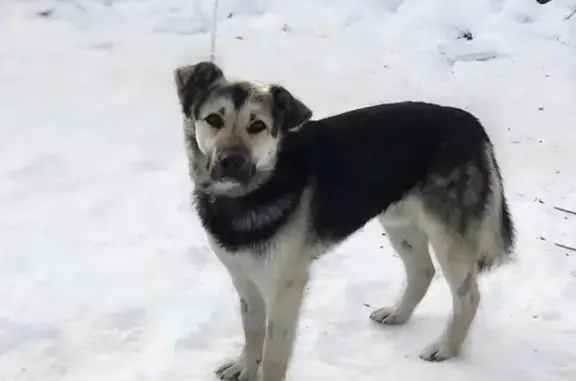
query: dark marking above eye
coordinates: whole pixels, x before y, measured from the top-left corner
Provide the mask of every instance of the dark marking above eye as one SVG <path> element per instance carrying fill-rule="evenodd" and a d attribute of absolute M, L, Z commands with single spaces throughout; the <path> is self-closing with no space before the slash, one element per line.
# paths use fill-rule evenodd
<path fill-rule="evenodd" d="M 250 94 L 249 90 L 245 84 L 236 84 L 232 85 L 231 90 L 232 100 L 236 109 L 239 109 L 246 101 Z"/>
<path fill-rule="evenodd" d="M 236 110 L 240 109 L 245 103 L 248 99 L 250 95 L 250 89 L 247 83 L 239 82 L 229 83 L 222 84 L 216 87 L 210 94 L 210 99 L 216 99 L 223 98 L 231 101 L 233 105 Z"/>
<path fill-rule="evenodd" d="M 251 113 L 249 119 L 251 120 L 249 121 L 254 121 L 256 118 L 255 114 Z"/>
<path fill-rule="evenodd" d="M 218 110 L 220 114 L 224 115 L 226 114 L 226 110 L 225 107 L 223 107 Z"/>

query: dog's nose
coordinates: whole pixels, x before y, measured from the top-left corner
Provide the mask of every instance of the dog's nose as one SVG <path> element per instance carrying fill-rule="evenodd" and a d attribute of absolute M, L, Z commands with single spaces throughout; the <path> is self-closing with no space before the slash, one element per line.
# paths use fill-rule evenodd
<path fill-rule="evenodd" d="M 238 171 L 245 167 L 247 163 L 247 159 L 244 155 L 236 153 L 232 153 L 221 158 L 220 161 L 220 165 L 223 173 L 230 172 L 230 173 Z"/>
<path fill-rule="evenodd" d="M 232 152 L 222 156 L 219 160 L 218 165 L 218 173 L 221 177 L 235 180 L 244 183 L 248 181 L 251 175 L 251 166 L 248 157 L 244 153 Z"/>

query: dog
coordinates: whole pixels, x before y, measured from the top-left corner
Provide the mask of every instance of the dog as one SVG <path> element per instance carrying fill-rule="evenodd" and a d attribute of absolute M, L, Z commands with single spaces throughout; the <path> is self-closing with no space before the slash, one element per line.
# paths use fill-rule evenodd
<path fill-rule="evenodd" d="M 175 69 L 174 77 L 183 118 L 184 134 L 195 207 L 212 250 L 227 269 L 238 294 L 245 339 L 244 347 L 237 360 L 224 364 L 215 371 L 223 380 L 256 381 L 260 370 L 262 381 L 284 381 L 291 356 L 303 295 L 312 261 L 342 242 L 374 218 L 380 222 L 405 268 L 407 284 L 397 304 L 375 310 L 369 317 L 380 324 L 395 325 L 407 322 L 426 293 L 436 271 L 428 249 L 431 245 L 451 290 L 454 310 L 445 331 L 421 353 L 420 358 L 430 361 L 442 361 L 458 355 L 476 313 L 481 298 L 476 275 L 512 260 L 515 230 L 504 193 L 503 182 L 492 144 L 483 126 L 473 115 L 461 109 L 422 102 L 403 102 L 365 107 L 318 120 L 312 120 L 312 111 L 282 85 L 227 79 L 219 66 L 207 61 Z"/>

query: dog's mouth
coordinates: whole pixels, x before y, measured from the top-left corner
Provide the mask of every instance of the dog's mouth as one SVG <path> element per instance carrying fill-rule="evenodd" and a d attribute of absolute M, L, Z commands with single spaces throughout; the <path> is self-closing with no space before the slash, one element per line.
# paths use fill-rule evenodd
<path fill-rule="evenodd" d="M 219 196 L 236 197 L 241 197 L 254 191 L 267 181 L 270 175 L 270 171 L 259 171 L 252 167 L 249 173 L 238 176 L 226 176 L 210 170 L 210 180 L 198 184 L 203 192 Z"/>
<path fill-rule="evenodd" d="M 233 197 L 242 197 L 256 190 L 268 180 L 273 171 L 270 169 L 259 168 L 246 156 L 242 159 L 224 159 L 224 166 L 221 159 L 230 155 L 201 156 L 195 163 L 191 163 L 192 167 L 196 169 L 194 179 L 196 190 L 202 193 L 218 196 Z"/>
<path fill-rule="evenodd" d="M 255 167 L 252 165 L 247 166 L 244 168 L 240 168 L 232 170 L 223 169 L 222 166 L 217 165 L 209 169 L 211 181 L 214 183 L 228 184 L 228 186 L 245 186 L 249 185 L 255 174 Z"/>
<path fill-rule="evenodd" d="M 209 189 L 210 187 L 210 192 L 216 195 L 226 195 L 230 196 L 241 195 L 245 193 L 244 188 L 245 190 L 246 186 L 233 180 L 227 180 L 223 179 L 223 180 L 214 181 L 210 184 Z"/>

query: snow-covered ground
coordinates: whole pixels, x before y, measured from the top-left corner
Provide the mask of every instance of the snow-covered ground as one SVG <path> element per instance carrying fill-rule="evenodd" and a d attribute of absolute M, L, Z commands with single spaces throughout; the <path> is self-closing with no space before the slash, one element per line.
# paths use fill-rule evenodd
<path fill-rule="evenodd" d="M 215 379 L 212 368 L 239 351 L 242 341 L 236 296 L 227 274 L 207 248 L 201 228 L 190 208 L 188 179 L 172 72 L 176 66 L 208 58 L 211 1 L 205 0 L 75 0 L 71 1 L 1 0 L 0 5 L 0 381 L 190 381 Z M 368 318 L 371 309 L 393 302 L 404 281 L 401 264 L 374 222 L 315 265 L 288 380 L 511 381 L 576 380 L 576 252 L 555 245 L 576 246 L 576 216 L 553 207 L 576 210 L 576 18 L 563 20 L 576 6 L 575 0 L 555 0 L 544 6 L 533 0 L 220 0 L 217 60 L 229 75 L 282 83 L 314 109 L 316 118 L 380 101 L 425 100 L 463 107 L 482 119 L 495 143 L 518 232 L 518 262 L 482 278 L 483 302 L 462 358 L 434 365 L 418 359 L 418 352 L 439 334 L 450 311 L 450 296 L 440 274 L 409 325 L 395 328 L 376 327 Z M 473 40 L 457 39 L 468 31 Z"/>

